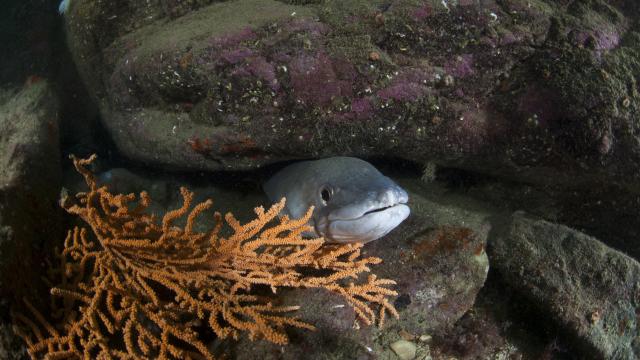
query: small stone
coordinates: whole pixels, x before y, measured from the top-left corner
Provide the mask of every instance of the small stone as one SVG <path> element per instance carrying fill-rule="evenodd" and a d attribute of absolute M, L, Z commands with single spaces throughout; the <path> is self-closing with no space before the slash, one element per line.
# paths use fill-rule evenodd
<path fill-rule="evenodd" d="M 591 321 L 592 324 L 594 325 L 599 322 L 600 318 L 601 320 L 601 315 L 599 310 L 596 310 L 592 312 L 590 317 Z"/>
<path fill-rule="evenodd" d="M 369 59 L 373 61 L 378 61 L 380 58 L 380 54 L 378 52 L 374 51 L 371 51 L 369 55 Z"/>
<path fill-rule="evenodd" d="M 411 360 L 415 358 L 416 354 L 416 345 L 410 341 L 402 340 L 398 340 L 390 345 L 391 349 L 395 352 L 398 357 L 403 360 Z"/>
<path fill-rule="evenodd" d="M 400 330 L 399 333 L 400 337 L 405 340 L 410 341 L 414 340 L 417 337 L 405 330 Z"/>
<path fill-rule="evenodd" d="M 432 336 L 427 334 L 426 334 L 419 336 L 419 340 L 422 342 L 430 342 L 432 340 Z"/>

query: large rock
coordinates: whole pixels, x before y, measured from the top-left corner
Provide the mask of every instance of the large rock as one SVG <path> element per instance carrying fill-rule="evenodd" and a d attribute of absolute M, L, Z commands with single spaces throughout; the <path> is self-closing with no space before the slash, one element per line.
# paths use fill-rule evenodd
<path fill-rule="evenodd" d="M 286 159 L 346 154 L 365 156 L 389 155 L 420 162 L 430 161 L 538 183 L 587 184 L 600 179 L 619 181 L 635 189 L 640 178 L 640 137 L 637 126 L 640 101 L 634 75 L 640 72 L 640 34 L 633 26 L 639 13 L 634 1 L 567 1 L 544 0 L 474 1 L 298 1 L 246 0 L 215 2 L 174 2 L 129 2 L 72 2 L 66 20 L 69 43 L 82 76 L 100 108 L 104 123 L 120 151 L 130 158 L 173 169 L 247 169 Z"/>
<path fill-rule="evenodd" d="M 426 218 L 416 216 L 398 231 L 379 241 L 368 244 L 363 254 L 379 256 L 384 262 L 372 269 L 380 277 L 395 279 L 399 283 L 395 287 L 399 294 L 394 303 L 400 314 L 399 320 L 388 319 L 382 329 L 375 327 L 362 327 L 356 319 L 354 311 L 338 297 L 325 291 L 315 290 L 296 290 L 280 293 L 284 304 L 302 305 L 297 315 L 316 326 L 317 330 L 312 332 L 294 329 L 290 331 L 291 343 L 281 352 L 281 347 L 264 341 L 251 342 L 247 339 L 231 344 L 233 357 L 239 359 L 265 358 L 264 353 L 275 359 L 324 359 L 328 358 L 345 359 L 389 357 L 391 353 L 390 344 L 407 335 L 416 342 L 421 335 L 441 334 L 446 331 L 473 306 L 477 293 L 484 284 L 488 268 L 488 261 L 484 249 L 487 231 L 479 234 L 468 228 L 445 226 L 428 229 L 415 233 L 411 231 L 430 223 Z"/>
<path fill-rule="evenodd" d="M 637 359 L 640 355 L 640 327 L 638 315 L 640 311 L 640 264 L 631 258 L 604 245 L 596 239 L 567 227 L 528 217 L 521 213 L 516 213 L 500 226 L 494 226 L 491 236 L 490 255 L 492 267 L 501 273 L 508 283 L 522 293 L 541 309 L 541 314 L 557 323 L 574 343 L 574 350 L 586 358 L 599 359 Z"/>
<path fill-rule="evenodd" d="M 16 358 L 20 356 L 21 343 L 14 340 L 9 325 L 4 322 L 8 317 L 8 309 L 11 303 L 20 302 L 23 296 L 33 299 L 39 299 L 44 292 L 41 282 L 43 253 L 52 250 L 54 243 L 59 243 L 61 238 L 59 209 L 56 202 L 61 182 L 61 171 L 59 159 L 57 104 L 57 100 L 50 87 L 44 80 L 28 86 L 19 91 L 3 91 L 0 95 L 0 358 Z"/>

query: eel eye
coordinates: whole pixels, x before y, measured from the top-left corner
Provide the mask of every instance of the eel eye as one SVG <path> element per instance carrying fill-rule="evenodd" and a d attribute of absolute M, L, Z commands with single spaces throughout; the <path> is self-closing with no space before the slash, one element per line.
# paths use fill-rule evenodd
<path fill-rule="evenodd" d="M 322 189 L 320 193 L 322 199 L 325 203 L 329 201 L 330 200 L 332 196 L 332 192 L 330 188 L 326 188 L 326 187 Z"/>

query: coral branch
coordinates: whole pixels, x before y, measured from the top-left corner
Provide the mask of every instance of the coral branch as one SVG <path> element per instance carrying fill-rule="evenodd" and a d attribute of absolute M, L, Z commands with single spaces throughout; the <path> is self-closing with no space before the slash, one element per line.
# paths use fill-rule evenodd
<path fill-rule="evenodd" d="M 371 274 L 363 282 L 359 276 L 370 271 L 369 266 L 381 262 L 377 257 L 360 257 L 360 244 L 325 245 L 323 239 L 304 239 L 300 236 L 306 229 L 313 208 L 301 219 L 277 218 L 285 203 L 284 199 L 267 210 L 261 207 L 255 209 L 256 219 L 242 225 L 230 212 L 223 217 L 232 234 L 225 237 L 220 234 L 225 225 L 220 214 L 216 212 L 210 232 L 195 231 L 198 216 L 212 207 L 211 199 L 192 207 L 193 193 L 182 187 L 183 206 L 165 214 L 160 223 L 145 211 L 151 201 L 144 191 L 137 200 L 133 194 L 111 194 L 106 187 L 99 187 L 94 176 L 86 167 L 96 156 L 87 159 L 72 159 L 76 168 L 85 179 L 90 191 L 77 194 L 74 200 L 65 197 L 61 202 L 66 211 L 81 218 L 89 228 L 75 228 L 69 232 L 50 276 L 56 276 L 58 285 L 50 290 L 55 299 L 51 313 L 56 321 L 50 323 L 25 298 L 25 305 L 35 316 L 37 323 L 20 314 L 13 315 L 16 333 L 24 338 L 32 358 L 182 358 L 213 358 L 202 336 L 202 331 L 209 331 L 221 338 L 237 338 L 244 332 L 252 339 L 264 339 L 279 344 L 287 344 L 286 326 L 314 330 L 313 326 L 287 314 L 296 310 L 297 306 L 275 306 L 268 297 L 254 295 L 257 287 L 270 288 L 273 293 L 283 287 L 322 288 L 342 296 L 364 323 L 384 322 L 385 314 L 399 315 L 387 298 L 397 294 L 387 286 L 395 284 L 392 280 L 382 280 Z M 180 220 L 187 220 L 184 228 L 173 225 Z"/>

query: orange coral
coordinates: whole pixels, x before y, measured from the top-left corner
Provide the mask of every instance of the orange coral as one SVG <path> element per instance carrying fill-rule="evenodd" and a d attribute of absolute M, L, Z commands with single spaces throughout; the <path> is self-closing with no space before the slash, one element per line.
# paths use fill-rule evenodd
<path fill-rule="evenodd" d="M 53 313 L 58 325 L 52 325 L 25 299 L 26 306 L 35 314 L 35 320 L 19 314 L 14 315 L 15 331 L 26 341 L 31 358 L 46 357 L 50 359 L 75 358 L 213 358 L 201 336 L 203 331 L 213 331 L 217 336 L 237 338 L 244 331 L 251 339 L 262 338 L 278 344 L 286 344 L 288 339 L 284 331 L 285 326 L 314 329 L 312 325 L 285 314 L 298 308 L 294 306 L 274 306 L 268 297 L 255 295 L 255 287 L 269 287 L 274 294 L 281 287 L 324 288 L 340 295 L 351 305 L 363 323 L 383 322 L 386 312 L 399 316 L 387 297 L 397 294 L 387 287 L 395 281 L 380 279 L 370 273 L 365 281 L 359 281 L 360 274 L 370 272 L 369 265 L 381 262 L 380 258 L 360 256 L 361 244 L 325 245 L 323 239 L 301 239 L 312 209 L 301 219 L 292 220 L 284 216 L 278 222 L 274 220 L 284 206 L 284 199 L 266 211 L 261 206 L 255 209 L 256 219 L 242 225 L 231 213 L 214 215 L 214 224 L 209 232 L 195 232 L 196 218 L 211 207 L 212 201 L 208 200 L 191 208 L 193 194 L 182 187 L 183 206 L 166 213 L 160 222 L 144 211 L 150 203 L 148 194 L 142 191 L 136 205 L 129 205 L 137 199 L 134 194 L 116 195 L 97 185 L 93 174 L 85 168 L 95 157 L 84 160 L 73 159 L 76 168 L 85 178 L 90 190 L 76 195 L 76 201 L 66 197 L 61 203 L 67 211 L 80 217 L 91 229 L 75 228 L 69 232 L 52 275 L 60 278 L 60 284 L 51 289 Z M 187 220 L 184 227 L 173 225 L 180 220 Z M 230 235 L 222 236 L 226 227 Z"/>

